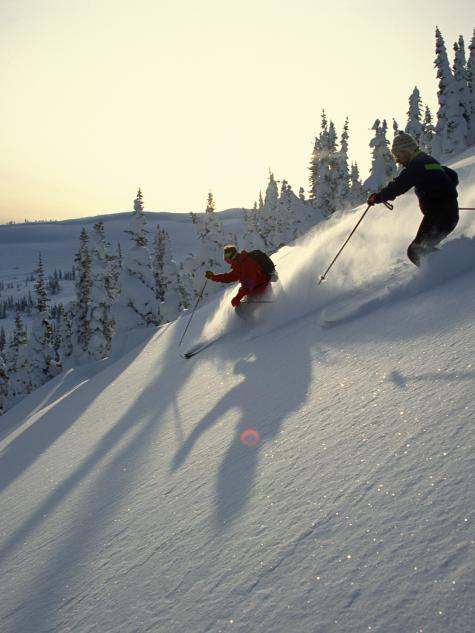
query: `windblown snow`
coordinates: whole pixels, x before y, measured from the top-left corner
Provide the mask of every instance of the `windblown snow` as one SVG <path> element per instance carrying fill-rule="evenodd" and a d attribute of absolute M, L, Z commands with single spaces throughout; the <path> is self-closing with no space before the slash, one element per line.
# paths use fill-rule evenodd
<path fill-rule="evenodd" d="M 273 303 L 259 305 L 257 314 L 247 320 L 237 319 L 229 305 L 230 289 L 197 310 L 181 349 L 220 336 L 219 340 L 193 359 L 184 360 L 177 345 L 190 314 L 159 328 L 124 355 L 62 373 L 0 418 L 0 561 L 1 571 L 0 628 L 3 633 L 92 632 L 231 633 L 443 633 L 473 632 L 475 580 L 474 574 L 475 234 L 475 212 L 462 212 L 460 225 L 441 250 L 427 257 L 420 271 L 405 263 L 405 251 L 421 220 L 413 194 L 406 194 L 391 212 L 381 206 L 372 209 L 323 284 L 318 279 L 362 213 L 362 207 L 331 219 L 293 245 L 284 248 L 275 256 L 280 279 L 274 286 Z M 390 289 L 378 308 L 332 328 L 321 327 L 320 311 L 332 302 Z M 460 174 L 460 206 L 475 207 L 475 157 L 467 153 L 455 166 Z"/>

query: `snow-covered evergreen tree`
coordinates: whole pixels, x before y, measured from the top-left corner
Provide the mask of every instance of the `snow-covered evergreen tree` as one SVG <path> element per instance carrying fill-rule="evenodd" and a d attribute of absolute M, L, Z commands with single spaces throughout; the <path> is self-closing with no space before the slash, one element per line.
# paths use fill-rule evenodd
<path fill-rule="evenodd" d="M 405 128 L 405 132 L 411 135 L 417 142 L 420 146 L 420 141 L 423 130 L 423 125 L 421 119 L 422 115 L 421 106 L 422 108 L 422 103 L 419 90 L 416 85 L 409 98 L 409 109 L 407 113 L 408 117 L 407 123 Z"/>
<path fill-rule="evenodd" d="M 264 241 L 260 233 L 259 215 L 261 211 L 258 209 L 256 204 L 252 210 L 246 211 L 245 210 L 244 217 L 245 230 L 243 236 L 243 248 L 248 251 L 257 249 L 261 250 L 265 250 L 266 246 Z"/>
<path fill-rule="evenodd" d="M 385 120 L 382 122 L 377 118 L 372 128 L 375 134 L 369 145 L 372 149 L 372 163 L 369 178 L 363 183 L 363 187 L 366 192 L 376 192 L 388 184 L 395 176 L 397 172 L 396 164 L 392 156 L 387 138 L 387 124 Z"/>
<path fill-rule="evenodd" d="M 276 235 L 276 225 L 278 209 L 279 196 L 278 185 L 272 172 L 269 172 L 269 179 L 264 198 L 264 203 L 258 215 L 259 227 L 259 233 L 264 241 L 266 251 L 270 253 L 274 252 L 278 247 L 275 241 L 279 239 Z"/>
<path fill-rule="evenodd" d="M 349 203 L 351 207 L 355 207 L 360 205 L 367 199 L 367 195 L 363 188 L 361 180 L 357 163 L 356 162 L 351 165 L 350 182 Z"/>
<path fill-rule="evenodd" d="M 167 322 L 176 319 L 180 312 L 185 307 L 186 301 L 185 292 L 181 282 L 179 268 L 173 258 L 170 238 L 167 232 L 163 230 L 157 224 L 154 255 L 154 269 L 156 285 L 157 298 L 161 301 L 160 310 L 163 322 Z"/>
<path fill-rule="evenodd" d="M 460 104 L 459 89 L 451 70 L 443 37 L 437 27 L 436 32 L 436 55 L 435 64 L 439 81 L 438 99 L 439 107 L 437 114 L 436 132 L 433 141 L 433 153 L 436 158 L 447 159 L 463 150 L 466 146 L 467 140 L 467 123 L 463 115 L 463 110 Z"/>
<path fill-rule="evenodd" d="M 9 378 L 6 364 L 3 358 L 0 354 L 0 415 L 2 415 L 6 410 L 8 406 L 9 384 Z"/>
<path fill-rule="evenodd" d="M 38 266 L 36 271 L 35 292 L 36 300 L 33 313 L 33 321 L 30 334 L 24 351 L 26 363 L 28 370 L 28 378 L 26 382 L 26 393 L 30 393 L 48 381 L 60 372 L 61 368 L 56 359 L 56 353 L 54 347 L 54 334 L 52 325 L 49 318 L 48 309 L 48 298 L 41 254 L 38 259 Z"/>
<path fill-rule="evenodd" d="M 336 152 L 334 164 L 335 168 L 335 208 L 339 210 L 346 209 L 349 205 L 350 179 L 350 174 L 348 160 L 349 120 L 346 118 L 340 142 L 340 148 L 338 152 Z"/>
<path fill-rule="evenodd" d="M 112 317 L 115 322 L 116 334 L 139 327 L 156 326 L 160 321 L 160 312 L 155 290 L 155 281 L 152 268 L 151 259 L 147 246 L 147 237 L 148 233 L 146 220 L 143 210 L 143 197 L 139 189 L 134 205 L 134 210 L 131 217 L 130 228 L 126 231 L 133 243 L 132 248 L 123 256 L 121 273 L 119 282 L 120 290 L 112 309 Z"/>
<path fill-rule="evenodd" d="M 89 248 L 89 237 L 84 226 L 80 235 L 80 241 L 79 250 L 75 257 L 76 274 L 75 279 L 76 300 L 72 309 L 73 319 L 73 335 L 72 340 L 74 360 L 78 362 L 84 362 L 89 359 L 88 350 L 90 345 L 91 337 L 90 312 L 91 308 L 91 289 L 92 285 L 91 274 L 91 258 Z"/>
<path fill-rule="evenodd" d="M 204 214 L 191 213 L 192 221 L 196 228 L 198 243 L 197 253 L 186 258 L 183 264 L 184 276 L 182 280 L 186 293 L 190 298 L 197 297 L 201 292 L 206 280 L 205 275 L 206 269 L 216 272 L 225 271 L 222 253 L 222 247 L 232 239 L 225 235 L 223 224 L 219 220 L 215 211 L 215 203 L 211 191 L 208 195 L 206 209 Z M 217 292 L 220 288 L 219 284 L 206 284 L 203 296 L 205 297 Z"/>
<path fill-rule="evenodd" d="M 8 400 L 13 401 L 28 393 L 29 377 L 29 373 L 30 369 L 25 350 L 27 343 L 27 333 L 23 323 L 19 309 L 17 308 L 16 313 L 14 331 L 4 356 L 9 377 L 9 391 Z"/>
<path fill-rule="evenodd" d="M 114 282 L 111 259 L 108 252 L 109 245 L 106 240 L 103 222 L 94 223 L 90 249 L 91 270 L 90 311 L 89 324 L 90 338 L 87 352 L 91 359 L 101 359 L 107 356 L 111 348 L 114 326 L 111 310 L 114 297 Z"/>
<path fill-rule="evenodd" d="M 292 207 L 296 197 L 287 181 L 283 180 L 281 184 L 281 188 L 276 210 L 273 229 L 270 241 L 273 247 L 272 250 L 276 250 L 291 241 L 297 237 L 297 230 L 294 213 Z"/>
<path fill-rule="evenodd" d="M 466 130 L 464 140 L 465 147 L 469 144 L 471 119 L 470 115 L 471 107 L 471 97 L 469 87 L 467 80 L 467 64 L 466 60 L 464 38 L 460 35 L 458 42 L 454 44 L 454 61 L 453 66 L 454 88 L 458 97 L 459 104 L 461 112 L 460 113 L 464 120 Z"/>
<path fill-rule="evenodd" d="M 73 322 L 74 320 L 73 313 L 75 306 L 74 302 L 70 302 L 67 307 L 59 306 L 59 313 L 58 336 L 60 341 L 59 350 L 59 354 L 64 364 L 67 359 L 72 356 L 74 348 L 73 339 L 74 332 L 73 331 Z"/>
<path fill-rule="evenodd" d="M 468 46 L 469 50 L 469 54 L 466 71 L 466 77 L 470 98 L 469 117 L 470 115 L 469 141 L 470 145 L 475 144 L 475 30 L 474 28 L 472 39 L 470 45 Z"/>
<path fill-rule="evenodd" d="M 337 136 L 333 122 L 328 122 L 325 112 L 323 111 L 320 135 L 315 142 L 310 169 L 311 173 L 309 198 L 311 205 L 318 213 L 320 217 L 328 217 L 337 210 L 338 206 L 343 203 L 338 193 L 340 182 L 341 169 L 339 155 L 337 148 Z M 349 175 L 344 178 L 343 189 L 347 190 Z M 347 158 L 346 151 L 344 151 L 343 160 L 347 167 Z M 347 139 L 344 131 L 343 142 L 347 145 Z"/>
<path fill-rule="evenodd" d="M 433 140 L 435 133 L 435 128 L 433 124 L 433 120 L 430 108 L 426 105 L 424 117 L 422 125 L 422 131 L 420 136 L 419 143 L 420 149 L 430 155 L 432 154 L 432 146 Z"/>

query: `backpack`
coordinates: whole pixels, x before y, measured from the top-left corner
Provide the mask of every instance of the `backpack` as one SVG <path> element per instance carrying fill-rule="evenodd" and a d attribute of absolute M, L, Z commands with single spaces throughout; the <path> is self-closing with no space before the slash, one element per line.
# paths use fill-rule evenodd
<path fill-rule="evenodd" d="M 257 249 L 249 252 L 248 254 L 252 259 L 258 263 L 264 273 L 268 275 L 270 281 L 277 281 L 277 274 L 274 263 L 268 255 L 262 251 Z"/>

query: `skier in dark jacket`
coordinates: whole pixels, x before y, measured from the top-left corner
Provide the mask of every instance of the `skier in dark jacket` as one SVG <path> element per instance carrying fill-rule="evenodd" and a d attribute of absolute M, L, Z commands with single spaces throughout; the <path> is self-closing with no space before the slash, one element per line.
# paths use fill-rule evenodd
<path fill-rule="evenodd" d="M 236 246 L 230 244 L 225 246 L 223 250 L 224 260 L 230 265 L 232 270 L 228 273 L 219 274 L 215 274 L 211 271 L 206 271 L 205 276 L 212 281 L 224 283 L 229 283 L 240 281 L 241 284 L 236 295 L 231 301 L 232 307 L 237 308 L 243 298 L 247 295 L 261 295 L 268 290 L 270 282 L 269 276 L 264 272 L 259 264 L 246 251 L 238 252 Z"/>
<path fill-rule="evenodd" d="M 371 205 L 392 200 L 414 187 L 418 198 L 420 208 L 424 216 L 415 238 L 408 248 L 407 253 L 408 257 L 415 265 L 419 266 L 422 257 L 435 249 L 437 245 L 455 229 L 459 219 L 459 212 L 457 198 L 458 177 L 455 171 L 441 165 L 437 160 L 420 150 L 414 138 L 407 133 L 399 132 L 394 139 L 392 147 L 392 152 L 397 162 L 406 168 L 390 183 L 379 192 L 371 194 L 366 202 Z"/>

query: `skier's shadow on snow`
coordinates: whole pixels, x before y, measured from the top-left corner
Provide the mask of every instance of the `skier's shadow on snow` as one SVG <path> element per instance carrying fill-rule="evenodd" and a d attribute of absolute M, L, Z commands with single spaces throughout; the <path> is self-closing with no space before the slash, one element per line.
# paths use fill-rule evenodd
<path fill-rule="evenodd" d="M 237 361 L 233 372 L 244 377 L 198 423 L 173 458 L 172 469 L 176 470 L 184 463 L 199 438 L 216 424 L 222 421 L 226 425 L 239 409 L 239 418 L 232 441 L 224 457 L 217 475 L 214 520 L 216 531 L 223 531 L 239 516 L 250 502 L 257 483 L 257 471 L 263 448 L 269 445 L 278 435 L 285 420 L 292 412 L 299 409 L 306 398 L 311 378 L 310 347 L 307 340 L 302 337 L 292 337 L 291 346 L 279 341 L 274 341 L 272 354 L 259 356 L 253 353 L 250 359 Z"/>

